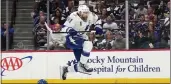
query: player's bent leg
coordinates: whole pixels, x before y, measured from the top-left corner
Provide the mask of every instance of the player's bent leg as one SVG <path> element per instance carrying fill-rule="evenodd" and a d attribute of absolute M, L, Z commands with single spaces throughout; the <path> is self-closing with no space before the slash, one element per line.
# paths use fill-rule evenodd
<path fill-rule="evenodd" d="M 91 50 L 92 52 L 93 45 L 91 41 L 85 41 L 83 45 L 83 49 L 80 60 L 79 67 L 81 67 L 83 71 L 88 72 L 92 72 L 93 70 L 93 69 L 88 67 L 87 62 L 88 59 L 90 55 Z M 78 70 L 79 70 L 79 69 L 78 68 Z"/>
<path fill-rule="evenodd" d="M 74 54 L 75 58 L 77 61 L 78 63 L 80 60 L 81 54 L 83 50 L 84 49 L 73 49 Z"/>
<path fill-rule="evenodd" d="M 78 72 L 78 64 L 76 62 L 75 64 L 72 65 L 72 63 L 70 66 L 64 67 L 63 68 L 62 72 L 63 70 L 62 75 L 62 79 L 65 80 L 66 80 L 67 76 L 67 73 L 70 72 Z M 83 50 L 81 49 L 73 49 L 73 51 L 75 58 L 77 61 L 78 63 L 80 60 L 81 54 Z"/>
<path fill-rule="evenodd" d="M 81 54 L 83 50 L 81 49 L 73 49 L 74 55 L 77 62 L 81 61 L 80 60 Z M 77 68 L 77 63 L 74 64 L 70 66 L 68 66 L 68 71 L 71 72 L 77 72 L 78 71 Z"/>
<path fill-rule="evenodd" d="M 81 54 L 80 62 L 84 64 L 86 64 L 88 59 L 90 55 L 90 53 L 93 47 L 93 45 L 91 41 L 85 41 L 83 44 L 83 50 Z"/>
<path fill-rule="evenodd" d="M 68 66 L 68 72 L 78 72 L 78 67 L 77 69 L 78 64 L 77 63 L 71 66 Z"/>

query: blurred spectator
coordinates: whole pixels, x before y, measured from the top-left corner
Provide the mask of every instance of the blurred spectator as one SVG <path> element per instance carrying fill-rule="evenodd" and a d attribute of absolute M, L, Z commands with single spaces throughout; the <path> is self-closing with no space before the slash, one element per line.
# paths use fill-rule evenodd
<path fill-rule="evenodd" d="M 62 16 L 63 17 L 66 19 L 72 12 L 76 11 L 75 7 L 74 6 L 74 2 L 72 1 L 68 1 L 68 6 L 64 9 L 62 13 L 63 13 Z"/>
<path fill-rule="evenodd" d="M 34 18 L 34 26 L 39 23 L 40 19 L 41 16 L 45 17 L 45 15 L 43 11 L 39 11 L 39 15 L 36 15 L 32 18 Z"/>
<path fill-rule="evenodd" d="M 138 31 L 138 36 L 137 36 L 134 38 L 135 40 L 134 39 L 136 48 L 141 48 L 139 49 L 148 48 L 154 48 L 153 43 L 152 45 L 152 40 L 149 36 L 149 33 L 148 32 L 144 32 Z"/>
<path fill-rule="evenodd" d="M 38 6 L 41 1 L 42 0 L 34 0 L 35 2 L 33 6 L 33 11 L 31 13 L 31 17 L 34 18 L 38 15 L 40 10 L 38 10 Z"/>
<path fill-rule="evenodd" d="M 100 15 L 102 12 L 102 7 L 100 3 L 97 3 L 95 7 L 94 12 L 98 15 Z"/>
<path fill-rule="evenodd" d="M 163 29 L 162 31 L 162 26 L 159 19 L 155 18 L 154 21 L 154 37 L 156 42 L 159 42 L 161 40 L 161 36 Z"/>
<path fill-rule="evenodd" d="M 89 40 L 92 41 L 94 49 L 98 49 L 97 45 L 97 41 L 98 41 L 95 36 L 95 33 L 93 32 L 87 33 L 89 34 L 88 37 L 89 35 Z"/>
<path fill-rule="evenodd" d="M 80 5 L 87 3 L 86 2 L 86 0 L 79 0 L 78 3 Z"/>
<path fill-rule="evenodd" d="M 33 13 L 34 11 L 36 15 L 37 13 L 38 15 L 39 11 L 41 11 L 47 12 L 47 4 L 46 6 L 47 2 L 46 0 L 35 0 L 34 9 Z"/>
<path fill-rule="evenodd" d="M 63 9 L 64 11 L 68 3 L 68 1 L 66 0 L 53 0 L 51 4 L 51 9 L 52 7 L 51 12 L 51 14 L 55 13 L 56 10 L 59 9 L 62 11 Z"/>
<path fill-rule="evenodd" d="M 166 11 L 167 7 L 167 3 L 163 0 L 161 0 L 159 5 L 158 6 L 155 11 L 155 15 L 156 14 L 158 18 L 164 19 L 165 18 L 164 14 L 168 11 Z"/>
<path fill-rule="evenodd" d="M 60 24 L 55 24 L 51 26 L 51 30 L 52 28 L 53 32 L 57 32 L 55 33 L 51 33 L 49 39 L 50 40 L 49 44 L 50 48 L 49 46 L 50 50 L 58 49 L 56 50 L 59 50 L 66 49 L 65 44 L 65 37 L 61 37 L 63 36 L 62 33 L 57 33 L 59 32 L 60 32 L 61 28 Z M 47 47 L 47 43 L 43 46 Z M 55 43 L 58 42 L 60 43 Z"/>
<path fill-rule="evenodd" d="M 75 7 L 74 6 L 74 2 L 73 1 L 69 1 L 68 4 L 68 6 L 66 8 L 66 14 L 67 12 L 69 16 L 72 12 L 76 11 Z"/>
<path fill-rule="evenodd" d="M 169 3 L 168 1 L 167 6 L 164 11 L 165 11 L 164 15 L 165 19 L 167 17 L 169 17 L 170 5 L 170 1 Z"/>
<path fill-rule="evenodd" d="M 126 42 L 126 41 L 124 37 L 123 37 L 121 32 L 117 32 L 115 35 L 115 39 L 113 43 L 113 49 L 125 49 L 126 47 L 125 48 L 126 44 L 125 46 Z"/>
<path fill-rule="evenodd" d="M 53 32 L 60 32 L 61 28 L 61 25 L 57 23 L 58 24 L 51 25 L 51 28 Z"/>
<path fill-rule="evenodd" d="M 39 29 L 40 27 L 44 28 L 45 27 L 44 23 L 45 23 L 45 17 L 44 16 L 40 16 L 40 20 L 38 24 L 36 25 L 35 30 Z M 45 28 L 45 29 L 46 29 L 47 28 Z"/>
<path fill-rule="evenodd" d="M 101 0 L 101 7 L 103 8 L 107 8 L 106 0 Z"/>
<path fill-rule="evenodd" d="M 79 0 L 74 0 L 74 6 L 78 7 L 79 3 Z M 69 0 L 65 0 L 67 1 Z"/>
<path fill-rule="evenodd" d="M 125 47 L 125 40 L 124 36 L 126 36 L 120 32 L 125 32 L 120 30 L 125 30 L 125 5 L 124 0 L 118 0 L 120 1 L 112 0 L 108 1 L 104 0 L 80 0 L 82 1 L 76 0 L 51 0 L 50 5 L 50 17 L 52 24 L 51 29 L 55 32 L 59 32 L 61 27 L 65 21 L 69 14 L 77 10 L 75 8 L 80 4 L 85 4 L 89 3 L 89 6 L 91 11 L 96 13 L 102 20 L 102 27 L 106 33 L 100 36 L 96 35 L 93 32 L 89 33 L 89 39 L 93 42 L 94 48 L 95 49 L 102 49 L 106 50 L 111 49 L 124 49 Z M 169 46 L 167 45 L 169 38 L 169 21 L 165 26 L 166 20 L 170 21 L 169 20 L 169 2 L 165 0 L 158 1 L 154 0 L 129 0 L 129 30 L 129 34 L 130 48 L 166 48 Z M 34 21 L 35 26 L 36 24 L 35 31 L 35 35 L 39 37 L 42 36 L 36 33 L 42 31 L 46 32 L 46 28 L 45 30 L 41 29 L 40 25 L 45 21 L 40 20 L 40 17 L 45 17 L 46 11 L 46 0 L 35 0 L 37 3 L 37 7 L 35 7 L 36 13 L 32 15 L 35 20 Z M 60 38 L 62 33 L 53 33 L 52 35 L 62 42 L 64 42 L 64 37 L 63 39 L 58 39 L 58 37 Z M 53 45 L 52 49 L 64 49 L 66 45 L 62 45 L 63 47 L 58 46 L 60 45 Z M 167 17 L 163 26 L 162 18 L 166 18 Z M 37 44 L 39 44 L 39 40 L 37 38 Z M 114 33 L 114 37 L 113 39 L 113 35 Z M 49 44 L 53 44 L 55 43 L 51 43 Z M 46 22 L 46 17 L 45 20 Z"/>
<path fill-rule="evenodd" d="M 161 40 L 159 45 L 156 46 L 155 44 L 155 46 L 156 48 L 169 48 L 170 42 L 169 43 L 170 39 L 170 36 L 169 31 L 165 31 L 163 32 L 162 32 L 161 36 Z M 157 43 L 156 42 L 156 44 L 157 44 Z M 158 47 L 158 46 L 159 46 L 160 47 Z"/>
<path fill-rule="evenodd" d="M 103 24 L 103 28 L 106 29 L 113 30 L 114 29 L 118 29 L 118 27 L 116 23 L 114 22 L 113 21 L 111 16 L 108 16 L 106 20 L 106 23 Z"/>
<path fill-rule="evenodd" d="M 107 9 L 103 8 L 105 9 L 102 9 L 102 12 L 100 18 L 101 16 L 102 23 L 105 23 L 107 18 L 109 14 L 107 14 Z"/>
<path fill-rule="evenodd" d="M 54 24 L 58 24 L 62 25 L 64 22 L 62 19 L 62 14 L 61 16 L 62 13 L 60 9 L 57 9 L 55 13 L 51 18 L 51 20 L 52 22 L 50 23 Z"/>
<path fill-rule="evenodd" d="M 167 5 L 167 7 L 165 11 L 167 12 L 163 15 L 165 16 L 164 25 L 167 29 L 170 29 L 170 24 L 169 26 L 170 22 L 170 17 L 169 13 L 170 9 L 170 2 L 168 2 Z"/>
<path fill-rule="evenodd" d="M 164 1 L 165 0 L 152 0 L 150 4 L 151 6 L 152 8 L 153 6 L 154 14 L 158 17 L 163 18 L 164 14 L 163 16 L 164 13 L 164 10 L 166 6 L 167 5 L 163 5 L 165 4 Z"/>
<path fill-rule="evenodd" d="M 36 26 L 34 30 L 34 40 L 35 48 L 40 47 L 38 46 L 43 46 L 47 41 L 47 30 L 45 24 L 44 26 L 45 21 L 45 17 L 43 16 L 41 16 L 40 19 L 40 21 Z"/>
<path fill-rule="evenodd" d="M 147 10 L 144 6 L 142 2 L 140 5 L 139 3 L 139 6 L 136 12 L 136 18 L 140 18 L 140 15 L 146 15 L 147 14 Z"/>
<path fill-rule="evenodd" d="M 103 50 L 108 50 L 112 49 L 114 43 L 113 36 L 112 32 L 111 31 L 107 31 L 105 35 L 105 38 L 100 44 L 104 45 L 103 46 Z"/>
<path fill-rule="evenodd" d="M 1 50 L 5 50 L 6 48 L 6 36 L 8 32 L 9 32 L 9 39 L 8 37 L 9 41 L 9 49 L 12 49 L 13 40 L 14 28 L 10 25 L 6 25 L 8 24 L 3 23 L 1 29 Z M 9 31 L 7 31 L 7 27 L 8 29 Z"/>
<path fill-rule="evenodd" d="M 148 22 L 145 21 L 145 15 L 141 14 L 143 15 L 140 15 L 140 22 L 138 22 L 135 26 L 135 31 L 143 31 L 144 32 L 148 30 Z"/>
<path fill-rule="evenodd" d="M 149 24 L 148 27 L 149 25 L 148 29 L 151 37 L 153 37 L 154 33 L 155 20 L 157 19 L 156 15 L 154 15 L 154 11 L 152 7 L 148 8 L 148 9 L 147 13 L 148 11 L 147 15 L 145 15 L 146 22 L 147 20 Z"/>
<path fill-rule="evenodd" d="M 168 32 L 165 31 L 166 28 L 163 29 L 161 24 L 158 19 L 155 19 L 154 26 L 154 30 L 155 28 L 154 33 L 154 47 L 157 48 L 168 48 L 168 43 L 167 45 L 169 38 Z"/>
<path fill-rule="evenodd" d="M 52 12 L 51 14 L 54 14 L 58 8 L 59 10 L 60 8 L 59 4 L 60 6 L 59 1 L 60 0 L 53 0 L 51 5 L 52 5 L 51 13 Z"/>
<path fill-rule="evenodd" d="M 170 0 L 167 4 L 168 9 L 170 9 Z"/>
<path fill-rule="evenodd" d="M 31 16 L 33 17 L 38 15 L 39 13 L 39 11 L 44 11 L 42 12 L 47 13 L 47 0 L 35 0 L 34 9 L 33 7 L 33 12 L 31 12 Z M 64 9 L 65 7 L 65 5 L 63 1 L 66 1 L 64 0 L 50 0 L 49 5 L 49 11 L 50 15 L 54 13 L 55 13 L 56 9 Z"/>
<path fill-rule="evenodd" d="M 92 7 L 94 11 L 97 1 L 95 0 L 91 0 L 88 2 L 91 7 L 92 5 Z"/>
<path fill-rule="evenodd" d="M 153 23 L 154 19 L 157 18 L 155 14 L 154 15 L 154 11 L 152 7 L 149 7 L 147 10 L 147 15 L 145 15 L 145 20 Z"/>

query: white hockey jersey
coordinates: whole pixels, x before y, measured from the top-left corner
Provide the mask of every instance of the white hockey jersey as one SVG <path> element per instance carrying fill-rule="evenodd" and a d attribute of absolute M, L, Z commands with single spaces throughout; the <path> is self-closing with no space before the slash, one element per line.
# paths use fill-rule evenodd
<path fill-rule="evenodd" d="M 68 32 L 70 28 L 72 28 L 79 32 L 79 31 L 89 31 L 89 30 L 92 24 L 93 25 L 94 23 L 95 27 L 102 28 L 101 25 L 102 24 L 101 20 L 99 20 L 97 15 L 91 12 L 89 14 L 86 22 L 81 19 L 78 15 L 77 12 L 74 12 L 69 15 L 71 16 L 68 16 L 68 17 L 65 23 L 64 22 L 64 27 L 62 28 L 60 32 Z M 64 45 L 66 41 L 65 37 L 69 34 L 66 33 L 63 33 L 53 34 L 51 30 L 50 30 L 50 28 L 48 29 L 51 31 L 50 36 L 50 41 L 54 43 L 58 43 L 62 45 L 63 43 Z M 88 35 L 87 37 L 86 32 L 82 34 L 81 34 L 83 38 L 83 39 L 88 40 Z"/>
<path fill-rule="evenodd" d="M 100 29 L 101 28 L 99 24 L 103 24 L 101 22 L 101 20 L 98 20 L 98 16 L 95 14 L 91 12 L 90 12 L 88 16 L 87 21 L 84 21 L 78 16 L 77 11 L 72 13 L 71 12 L 70 17 L 69 15 L 65 23 L 64 22 L 64 26 L 66 27 L 62 28 L 61 32 L 68 32 L 70 28 L 72 28 L 79 32 L 80 31 L 89 31 L 89 30 L 92 24 L 93 25 L 94 24 L 97 28 L 97 25 Z"/>
<path fill-rule="evenodd" d="M 95 14 L 91 12 L 89 13 L 88 18 L 86 22 L 81 19 L 78 15 L 77 12 L 74 12 L 69 15 L 71 16 L 68 16 L 68 17 L 65 23 L 64 22 L 64 27 L 62 28 L 60 32 L 68 32 L 70 28 L 72 28 L 79 32 L 80 31 L 89 31 L 90 27 L 90 26 L 94 24 L 95 26 L 96 27 L 101 28 L 100 24 L 101 26 L 101 23 L 102 25 L 101 20 L 98 20 L 98 16 Z M 51 40 L 53 43 L 57 43 L 56 42 L 60 44 L 61 45 L 65 44 L 66 43 L 66 39 L 65 38 L 68 34 L 69 33 L 65 33 L 53 34 L 52 32 L 51 36 Z M 83 39 L 88 40 L 88 37 L 86 33 L 82 33 L 81 36 L 82 34 Z M 60 36 L 60 38 L 58 37 L 55 36 Z"/>

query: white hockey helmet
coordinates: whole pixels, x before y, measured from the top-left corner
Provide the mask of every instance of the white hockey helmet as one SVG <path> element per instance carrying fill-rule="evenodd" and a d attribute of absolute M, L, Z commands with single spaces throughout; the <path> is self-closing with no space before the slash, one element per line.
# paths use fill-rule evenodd
<path fill-rule="evenodd" d="M 86 12 L 90 12 L 89 7 L 88 7 L 85 5 L 79 5 L 78 10 L 78 12 L 82 12 L 80 13 Z"/>

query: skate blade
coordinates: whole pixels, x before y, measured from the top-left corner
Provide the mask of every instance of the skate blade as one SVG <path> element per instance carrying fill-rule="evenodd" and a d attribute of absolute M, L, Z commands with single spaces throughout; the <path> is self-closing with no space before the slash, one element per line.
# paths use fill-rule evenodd
<path fill-rule="evenodd" d="M 84 72 L 78 71 L 78 72 L 83 74 L 92 75 L 92 73 L 90 72 Z"/>

